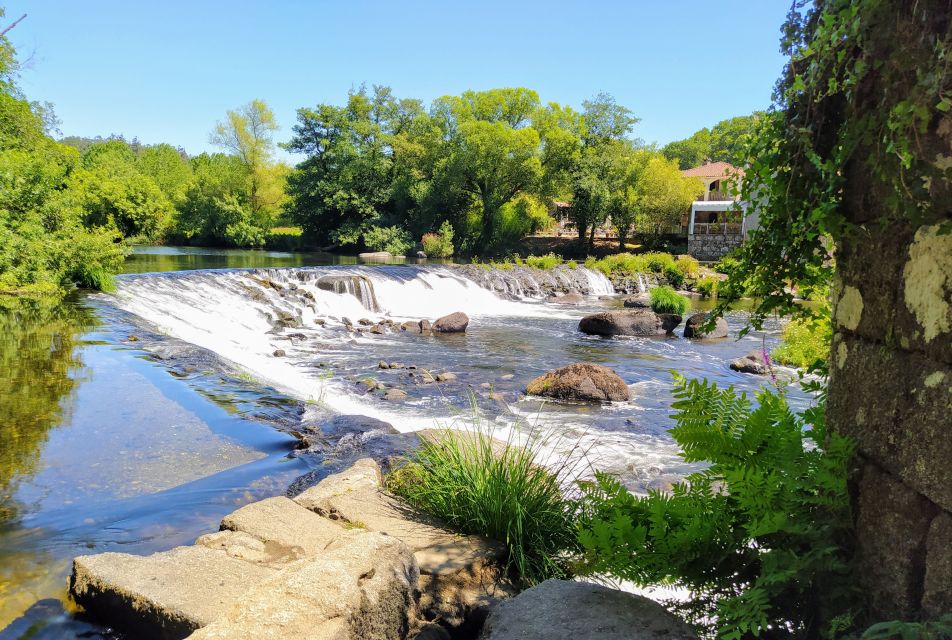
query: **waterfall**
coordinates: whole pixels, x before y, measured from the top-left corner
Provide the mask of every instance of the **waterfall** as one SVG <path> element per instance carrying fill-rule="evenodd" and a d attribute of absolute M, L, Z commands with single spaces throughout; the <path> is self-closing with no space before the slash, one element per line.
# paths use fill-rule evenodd
<path fill-rule="evenodd" d="M 647 293 L 647 286 L 642 273 L 638 273 L 638 287 L 641 294 Z"/>

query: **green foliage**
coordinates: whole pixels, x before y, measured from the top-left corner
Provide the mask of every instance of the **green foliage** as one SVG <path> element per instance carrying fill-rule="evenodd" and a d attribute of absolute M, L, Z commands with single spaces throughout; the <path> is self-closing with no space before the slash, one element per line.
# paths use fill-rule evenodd
<path fill-rule="evenodd" d="M 829 356 L 832 337 L 832 328 L 828 306 L 823 313 L 811 318 L 800 318 L 792 320 L 786 324 L 782 332 L 782 342 L 771 352 L 771 357 L 778 363 L 806 370 L 812 370 L 825 367 Z"/>
<path fill-rule="evenodd" d="M 653 288 L 649 291 L 650 305 L 652 309 L 657 313 L 664 313 L 680 315 L 684 315 L 689 305 L 689 301 L 685 296 L 678 294 L 672 287 L 662 286 Z"/>
<path fill-rule="evenodd" d="M 866 207 L 858 193 L 875 204 L 863 218 L 870 225 L 943 223 L 948 231 L 948 195 L 952 186 L 952 166 L 937 140 L 935 130 L 944 127 L 952 104 L 952 70 L 948 63 L 952 34 L 935 22 L 932 9 L 920 3 L 900 4 L 879 0 L 857 3 L 824 0 L 804 9 L 789 11 L 782 47 L 789 60 L 775 90 L 774 107 L 758 122 L 757 133 L 751 137 L 742 197 L 759 210 L 759 227 L 742 252 L 742 267 L 730 283 L 739 278 L 757 301 L 750 320 L 756 328 L 771 314 L 809 316 L 813 307 L 797 304 L 790 284 L 809 289 L 829 283 L 833 268 L 831 249 L 844 239 L 864 231 L 849 223 L 844 213 Z M 717 312 L 727 309 L 727 300 L 719 301 Z"/>
<path fill-rule="evenodd" d="M 673 256 L 667 253 L 652 252 L 640 254 L 622 253 L 613 254 L 597 260 L 593 258 L 587 259 L 585 264 L 589 268 L 598 270 L 609 276 L 613 274 L 628 275 L 635 275 L 641 273 L 655 273 L 660 274 L 668 272 L 676 272 L 683 277 L 684 274 Z"/>
<path fill-rule="evenodd" d="M 267 232 L 265 239 L 265 247 L 269 249 L 284 251 L 292 251 L 302 249 L 302 230 L 298 227 L 274 227 Z"/>
<path fill-rule="evenodd" d="M 58 294 L 75 281 L 85 285 L 108 286 L 108 273 L 114 272 L 122 262 L 124 251 L 114 228 L 93 226 L 81 205 L 84 201 L 83 182 L 74 176 L 85 171 L 75 150 L 52 140 L 47 133 L 48 113 L 22 96 L 14 81 L 16 67 L 15 52 L 4 37 L 0 36 L 0 293 Z"/>
<path fill-rule="evenodd" d="M 551 253 L 541 256 L 530 255 L 525 259 L 525 263 L 529 266 L 537 269 L 550 270 L 562 264 L 562 256 Z"/>
<path fill-rule="evenodd" d="M 675 265 L 680 272 L 686 277 L 695 277 L 699 274 L 700 268 L 700 263 L 694 257 L 687 255 L 683 255 L 676 258 Z"/>
<path fill-rule="evenodd" d="M 453 244 L 454 233 L 452 225 L 448 221 L 444 221 L 441 225 L 437 233 L 432 233 L 424 234 L 421 241 L 424 253 L 429 257 L 436 258 L 447 258 L 452 256 L 455 250 Z"/>
<path fill-rule="evenodd" d="M 406 255 L 413 245 L 413 241 L 407 231 L 397 226 L 390 227 L 370 227 L 363 235 L 364 242 L 368 248 L 374 251 L 385 251 L 397 256 L 401 256 Z"/>
<path fill-rule="evenodd" d="M 877 623 L 868 628 L 862 635 L 860 640 L 947 640 L 952 639 L 952 615 L 944 615 L 937 620 L 928 622 L 911 622 L 893 621 Z"/>
<path fill-rule="evenodd" d="M 406 463 L 388 476 L 387 487 L 411 504 L 440 519 L 463 533 L 483 535 L 506 544 L 510 565 L 526 587 L 552 577 L 569 577 L 566 555 L 577 549 L 574 521 L 576 504 L 563 495 L 562 486 L 567 477 L 566 462 L 552 470 L 538 463 L 537 458 L 546 442 L 536 434 L 532 434 L 525 446 L 510 440 L 504 442 L 492 439 L 492 432 L 443 430 L 435 435 L 422 437 L 419 449 L 412 453 Z"/>
<path fill-rule="evenodd" d="M 677 265 L 668 265 L 664 267 L 663 273 L 671 287 L 680 288 L 684 281 L 684 274 Z"/>
<path fill-rule="evenodd" d="M 594 482 L 586 483 L 578 535 L 586 558 L 579 569 L 589 574 L 608 574 L 643 585 L 665 583 L 686 587 L 692 591 L 691 601 L 678 605 L 695 625 L 713 627 L 720 638 L 803 638 L 832 637 L 847 624 L 856 598 L 854 580 L 848 570 L 852 524 L 846 474 L 853 449 L 849 440 L 826 430 L 822 405 L 794 415 L 782 395 L 761 391 L 755 408 L 746 396 L 705 381 L 689 380 L 675 375 L 675 426 L 671 431 L 686 462 L 707 465 L 675 486 L 670 495 L 652 490 L 647 496 L 633 496 L 616 479 L 600 473 Z"/>
<path fill-rule="evenodd" d="M 711 129 L 704 128 L 694 134 L 687 139 L 671 142 L 662 149 L 664 156 L 670 160 L 678 160 L 680 169 L 686 169 L 701 165 L 706 161 L 724 161 L 739 167 L 745 166 L 747 160 L 746 153 L 749 140 L 756 130 L 757 124 L 763 113 L 756 112 L 749 116 L 741 116 L 719 122 Z"/>
<path fill-rule="evenodd" d="M 720 281 L 717 277 L 710 276 L 699 278 L 695 283 L 695 289 L 702 297 L 707 298 L 717 296 Z"/>

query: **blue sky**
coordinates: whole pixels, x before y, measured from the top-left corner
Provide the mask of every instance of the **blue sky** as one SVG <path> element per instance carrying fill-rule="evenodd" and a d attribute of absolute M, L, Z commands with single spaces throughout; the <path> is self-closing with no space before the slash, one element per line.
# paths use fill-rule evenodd
<path fill-rule="evenodd" d="M 601 90 L 610 93 L 642 119 L 633 135 L 661 145 L 729 117 L 765 108 L 784 61 L 778 51 L 779 29 L 789 4 L 786 0 L 756 0 L 500 1 L 346 0 L 335 1 L 274 0 L 270 2 L 206 1 L 6 0 L 6 23 L 26 12 L 29 16 L 8 35 L 24 59 L 30 58 L 20 83 L 30 99 L 53 102 L 64 135 L 105 135 L 116 133 L 148 143 L 168 142 L 195 153 L 210 149 L 208 133 L 226 111 L 257 97 L 268 101 L 282 126 L 281 141 L 289 136 L 297 108 L 324 102 L 339 103 L 360 83 L 389 85 L 399 97 L 433 98 L 466 90 L 523 85 L 538 90 L 541 99 L 576 106 Z"/>

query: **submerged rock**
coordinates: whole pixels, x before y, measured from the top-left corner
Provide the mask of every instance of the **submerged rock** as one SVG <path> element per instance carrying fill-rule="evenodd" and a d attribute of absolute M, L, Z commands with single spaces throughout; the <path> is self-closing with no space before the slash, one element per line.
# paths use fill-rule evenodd
<path fill-rule="evenodd" d="M 469 318 L 464 312 L 455 312 L 454 313 L 441 317 L 434 322 L 432 328 L 433 332 L 438 333 L 464 333 L 469 323 Z"/>
<path fill-rule="evenodd" d="M 578 293 L 573 292 L 560 295 L 551 296 L 545 300 L 546 302 L 555 304 L 572 305 L 580 305 L 585 303 L 585 297 Z"/>
<path fill-rule="evenodd" d="M 528 384 L 526 390 L 528 394 L 548 397 L 564 400 L 597 401 L 626 401 L 630 399 L 630 391 L 625 382 L 613 371 L 606 367 L 590 363 L 575 363 L 547 373 L 535 379 Z"/>
<path fill-rule="evenodd" d="M 637 310 L 603 312 L 586 316 L 579 322 L 578 330 L 584 333 L 609 337 L 618 335 L 629 336 L 661 336 L 671 333 L 681 321 L 681 316 L 673 314 L 659 314 L 647 309 L 635 309 Z"/>
<path fill-rule="evenodd" d="M 650 308 L 650 297 L 646 294 L 640 294 L 638 295 L 630 296 L 624 299 L 623 304 L 625 308 L 643 308 L 647 309 Z"/>
<path fill-rule="evenodd" d="M 273 357 L 284 357 L 287 355 L 286 354 L 285 350 L 281 349 L 275 349 L 273 352 Z"/>
<path fill-rule="evenodd" d="M 684 333 L 684 338 L 705 339 L 725 338 L 729 335 L 729 329 L 727 321 L 721 316 L 716 319 L 715 327 L 710 332 L 704 332 L 700 329 L 708 320 L 710 316 L 706 313 L 698 313 L 689 317 L 685 324 Z"/>
<path fill-rule="evenodd" d="M 771 372 L 764 359 L 762 351 L 758 350 L 753 350 L 741 358 L 734 359 L 730 364 L 730 369 L 740 372 L 761 375 L 767 375 Z"/>
<path fill-rule="evenodd" d="M 552 579 L 535 586 L 508 600 L 503 601 L 493 606 L 480 636 L 482 640 L 697 640 L 697 635 L 688 625 L 661 605 L 647 598 L 592 583 L 558 580 Z"/>

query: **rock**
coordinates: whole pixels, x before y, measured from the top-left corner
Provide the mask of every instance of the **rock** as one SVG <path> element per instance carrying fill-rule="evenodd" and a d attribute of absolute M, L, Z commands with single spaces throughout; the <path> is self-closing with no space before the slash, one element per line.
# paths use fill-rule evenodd
<path fill-rule="evenodd" d="M 324 319 L 318 318 L 314 320 L 315 325 L 320 326 L 325 326 L 326 324 L 326 320 Z"/>
<path fill-rule="evenodd" d="M 390 253 L 385 251 L 379 251 L 377 252 L 366 252 L 358 254 L 358 258 L 362 260 L 373 261 L 385 261 L 393 259 L 394 256 Z"/>
<path fill-rule="evenodd" d="M 625 308 L 641 308 L 650 309 L 650 299 L 648 295 L 644 294 L 638 294 L 640 295 L 631 296 L 624 299 L 623 304 Z"/>
<path fill-rule="evenodd" d="M 348 434 L 365 434 L 373 432 L 388 434 L 395 434 L 399 433 L 390 423 L 364 415 L 338 415 L 321 424 L 320 433 L 326 437 L 336 440 Z"/>
<path fill-rule="evenodd" d="M 383 399 L 390 401 L 400 401 L 404 400 L 409 396 L 406 392 L 400 389 L 390 389 L 384 394 Z"/>
<path fill-rule="evenodd" d="M 514 374 L 505 374 L 500 376 L 501 381 L 502 380 L 510 380 L 514 378 Z"/>
<path fill-rule="evenodd" d="M 383 369 L 391 369 L 390 364 L 383 360 L 380 360 L 378 364 L 378 368 Z"/>
<path fill-rule="evenodd" d="M 423 624 L 414 632 L 409 636 L 410 640 L 450 640 L 453 638 L 446 629 L 438 624 L 431 622 L 427 622 Z"/>
<path fill-rule="evenodd" d="M 341 321 L 344 325 L 349 327 L 353 325 L 352 321 L 347 317 L 343 317 L 342 316 Z"/>
<path fill-rule="evenodd" d="M 293 498 L 298 504 L 320 515 L 346 524 L 350 526 L 388 534 L 401 539 L 414 551 L 456 540 L 456 535 L 438 523 L 409 507 L 395 498 L 380 491 L 381 479 L 379 465 L 371 459 L 362 459 L 343 472 L 329 476 L 313 487 Z"/>
<path fill-rule="evenodd" d="M 669 314 L 658 314 L 646 309 L 625 311 L 611 311 L 598 313 L 586 316 L 580 321 L 578 328 L 583 333 L 605 336 L 609 337 L 618 335 L 633 336 L 661 336 L 670 333 L 680 322 L 680 316 Z"/>
<path fill-rule="evenodd" d="M 487 398 L 496 402 L 505 402 L 505 395 L 500 392 L 490 392 L 487 396 Z"/>
<path fill-rule="evenodd" d="M 656 602 L 643 597 L 591 583 L 556 580 L 548 580 L 493 606 L 480 636 L 484 640 L 697 640 L 697 635 L 688 625 Z"/>
<path fill-rule="evenodd" d="M 420 321 L 404 321 L 400 326 L 402 331 L 413 331 L 420 332 Z"/>
<path fill-rule="evenodd" d="M 379 324 L 375 324 L 369 328 L 369 332 L 377 335 L 381 335 L 386 333 L 384 327 Z"/>
<path fill-rule="evenodd" d="M 401 363 L 395 362 L 391 362 L 389 368 L 392 369 L 401 369 L 405 368 L 405 365 Z"/>
<path fill-rule="evenodd" d="M 281 349 L 275 349 L 273 352 L 273 357 L 284 357 L 287 355 L 286 354 L 285 350 Z"/>
<path fill-rule="evenodd" d="M 249 504 L 226 516 L 221 523 L 221 529 L 247 533 L 266 544 L 277 545 L 288 550 L 288 553 L 297 553 L 301 557 L 313 557 L 317 555 L 342 532 L 341 527 L 334 523 L 313 513 L 292 500 L 282 496 L 278 496 Z"/>
<path fill-rule="evenodd" d="M 418 569 L 411 551 L 398 539 L 378 533 L 349 531 L 329 546 L 319 558 L 295 564 L 254 586 L 219 619 L 190 636 L 191 640 L 281 640 L 299 638 L 346 640 L 390 640 L 406 637 L 410 628 L 414 594 L 418 579 Z"/>
<path fill-rule="evenodd" d="M 288 547 L 272 542 L 265 542 L 243 531 L 224 530 L 200 536 L 194 544 L 222 551 L 233 558 L 274 567 L 279 567 L 304 557 L 303 549 L 296 545 Z"/>
<path fill-rule="evenodd" d="M 528 394 L 548 397 L 564 400 L 599 401 L 626 401 L 630 399 L 630 391 L 625 382 L 613 371 L 606 367 L 590 363 L 575 363 L 547 373 L 535 379 L 528 384 L 526 390 Z"/>
<path fill-rule="evenodd" d="M 715 326 L 713 330 L 709 332 L 704 332 L 700 331 L 700 327 L 706 323 L 709 317 L 707 313 L 698 313 L 689 317 L 686 322 L 683 334 L 685 338 L 706 339 L 724 338 L 728 336 L 729 330 L 727 321 L 722 317 L 717 318 Z"/>
<path fill-rule="evenodd" d="M 436 375 L 436 382 L 449 382 L 454 381 L 457 379 L 456 375 L 450 372 L 443 372 Z"/>
<path fill-rule="evenodd" d="M 364 318 L 362 318 L 358 320 L 358 324 L 362 326 L 370 326 L 374 324 L 370 319 Z"/>
<path fill-rule="evenodd" d="M 425 384 L 430 384 L 435 383 L 438 379 L 430 372 L 426 370 L 423 370 L 419 377 L 420 379 L 419 381 Z"/>
<path fill-rule="evenodd" d="M 432 326 L 429 320 L 423 319 L 418 322 L 418 331 L 425 334 L 431 332 Z"/>
<path fill-rule="evenodd" d="M 441 317 L 434 322 L 432 328 L 435 333 L 464 333 L 469 323 L 469 318 L 465 313 L 459 312 L 454 313 Z"/>
<path fill-rule="evenodd" d="M 416 253 L 416 257 L 421 259 L 425 259 L 427 258 L 427 254 L 423 251 L 417 251 Z"/>
<path fill-rule="evenodd" d="M 567 294 L 551 296 L 545 300 L 549 303 L 568 305 L 579 305 L 585 303 L 585 298 L 581 294 L 575 293 L 565 293 Z"/>
<path fill-rule="evenodd" d="M 248 588 L 275 574 L 276 569 L 234 558 L 221 551 L 202 546 L 182 547 L 144 557 L 121 553 L 105 553 L 75 558 L 69 584 L 70 594 L 91 616 L 127 630 L 138 638 L 183 638 L 193 631 L 210 623 L 241 602 Z"/>
<path fill-rule="evenodd" d="M 729 365 L 730 369 L 740 372 L 761 375 L 769 375 L 770 369 L 765 362 L 762 351 L 755 349 L 744 356 L 734 360 Z"/>
<path fill-rule="evenodd" d="M 952 515 L 946 512 L 940 512 L 932 521 L 927 539 L 925 563 L 924 590 L 922 600 L 922 608 L 927 615 L 936 619 L 952 610 L 952 553 Z"/>
<path fill-rule="evenodd" d="M 375 379 L 371 378 L 366 378 L 358 381 L 357 385 L 361 387 L 366 391 L 372 391 L 378 388 L 379 383 Z"/>

